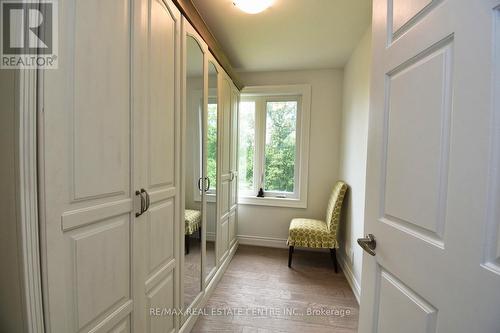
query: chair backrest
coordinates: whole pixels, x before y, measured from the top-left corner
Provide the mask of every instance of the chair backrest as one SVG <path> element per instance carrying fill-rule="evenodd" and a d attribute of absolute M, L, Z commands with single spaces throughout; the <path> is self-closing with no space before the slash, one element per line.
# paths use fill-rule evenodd
<path fill-rule="evenodd" d="M 339 224 L 340 220 L 341 210 L 344 198 L 347 191 L 348 187 L 346 183 L 342 181 L 338 181 L 335 185 L 332 192 L 327 208 L 326 219 L 328 230 L 331 233 L 337 234 Z"/>

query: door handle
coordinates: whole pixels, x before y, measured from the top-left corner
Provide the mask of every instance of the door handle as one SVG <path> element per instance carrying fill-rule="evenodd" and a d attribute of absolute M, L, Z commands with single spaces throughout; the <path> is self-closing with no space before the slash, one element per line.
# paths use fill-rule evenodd
<path fill-rule="evenodd" d="M 362 249 L 372 256 L 376 255 L 375 251 L 374 251 L 376 247 L 376 242 L 375 238 L 373 234 L 369 234 L 363 238 L 359 238 L 357 241 L 359 245 L 360 245 Z"/>
<path fill-rule="evenodd" d="M 205 192 L 209 191 L 210 189 L 210 179 L 209 177 L 205 177 L 205 178 L 207 182 L 207 187 L 205 188 Z"/>
<path fill-rule="evenodd" d="M 145 204 L 145 208 L 143 212 L 142 213 L 146 212 L 149 209 L 150 205 L 150 198 L 149 194 L 145 189 L 141 189 L 141 193 L 144 193 L 146 195 Z"/>
<path fill-rule="evenodd" d="M 199 191 L 202 191 L 201 184 L 202 180 L 201 176 L 198 180 L 198 185 L 197 183 Z"/>
<path fill-rule="evenodd" d="M 231 177 L 230 176 L 230 181 L 233 181 L 235 177 L 235 173 L 232 171 L 230 171 Z"/>
<path fill-rule="evenodd" d="M 136 190 L 135 194 L 140 196 L 141 204 L 140 212 L 138 214 L 136 211 L 135 216 L 137 217 L 141 216 L 145 211 L 146 203 L 146 201 L 141 191 Z"/>

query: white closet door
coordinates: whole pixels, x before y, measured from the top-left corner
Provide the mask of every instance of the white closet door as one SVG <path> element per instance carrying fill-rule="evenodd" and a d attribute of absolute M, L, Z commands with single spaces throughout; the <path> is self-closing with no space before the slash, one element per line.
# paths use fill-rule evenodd
<path fill-rule="evenodd" d="M 176 277 L 179 240 L 178 234 L 179 204 L 180 179 L 179 175 L 180 149 L 180 125 L 179 100 L 180 78 L 180 13 L 170 1 L 156 0 L 144 0 L 145 6 L 141 6 L 137 24 L 136 66 L 134 88 L 136 98 L 135 111 L 136 125 L 134 129 L 137 139 L 135 143 L 136 153 L 135 164 L 137 172 L 134 176 L 136 184 L 135 190 L 144 189 L 149 195 L 149 209 L 137 219 L 134 225 L 134 298 L 137 310 L 134 316 L 134 332 L 172 332 L 175 327 L 174 316 L 150 316 L 150 309 L 172 309 L 177 306 L 175 297 L 178 283 Z"/>
<path fill-rule="evenodd" d="M 133 305 L 131 291 L 131 270 L 133 265 L 131 251 L 133 212 L 133 190 L 130 180 L 133 136 L 131 130 L 131 25 L 132 1 L 65 0 L 59 2 L 59 69 L 44 71 L 41 85 L 41 101 L 44 110 L 40 115 L 40 196 L 45 318 L 48 332 L 107 332 L 112 330 L 129 331 Z"/>
<path fill-rule="evenodd" d="M 220 97 L 220 124 L 219 137 L 220 143 L 219 145 L 221 154 L 220 159 L 220 189 L 219 193 L 220 197 L 219 201 L 220 213 L 220 233 L 218 246 L 219 250 L 218 254 L 219 260 L 223 260 L 227 253 L 229 245 L 229 234 L 230 192 L 230 181 L 231 177 L 230 162 L 230 144 L 231 110 L 231 83 L 228 77 L 223 72 L 218 76 L 221 78 L 220 91 L 219 95 Z"/>
<path fill-rule="evenodd" d="M 232 87 L 231 92 L 230 128 L 230 135 L 228 139 L 230 140 L 230 183 L 229 206 L 230 212 L 228 225 L 229 233 L 229 245 L 231 246 L 236 239 L 237 229 L 237 216 L 238 182 L 238 118 L 239 96 L 239 91 L 234 87 Z"/>

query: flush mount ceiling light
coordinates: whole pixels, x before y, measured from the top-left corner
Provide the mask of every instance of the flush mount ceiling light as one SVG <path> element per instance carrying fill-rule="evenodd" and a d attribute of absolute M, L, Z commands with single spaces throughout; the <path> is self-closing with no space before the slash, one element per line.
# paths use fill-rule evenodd
<path fill-rule="evenodd" d="M 273 0 L 234 0 L 233 3 L 234 5 L 244 12 L 250 14 L 256 14 L 261 12 L 270 7 L 273 2 Z"/>

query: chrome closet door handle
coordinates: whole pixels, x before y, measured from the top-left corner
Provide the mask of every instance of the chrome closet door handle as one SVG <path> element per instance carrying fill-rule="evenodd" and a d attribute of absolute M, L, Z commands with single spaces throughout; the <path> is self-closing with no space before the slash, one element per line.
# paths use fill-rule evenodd
<path fill-rule="evenodd" d="M 141 193 L 144 193 L 146 196 L 145 204 L 145 208 L 143 212 L 143 213 L 147 211 L 149 209 L 150 205 L 150 198 L 149 194 L 145 189 L 141 189 Z"/>
<path fill-rule="evenodd" d="M 210 179 L 209 177 L 205 177 L 205 178 L 207 182 L 207 187 L 205 188 L 205 192 L 209 191 L 210 189 Z"/>
<path fill-rule="evenodd" d="M 203 179 L 200 177 L 198 180 L 198 185 L 197 183 L 199 191 L 202 191 L 201 185 L 202 187 L 201 183 Z"/>
<path fill-rule="evenodd" d="M 141 204 L 140 212 L 138 214 L 136 211 L 135 216 L 137 217 L 141 216 L 144 213 L 146 205 L 146 201 L 141 191 L 136 190 L 135 194 L 140 196 Z"/>

